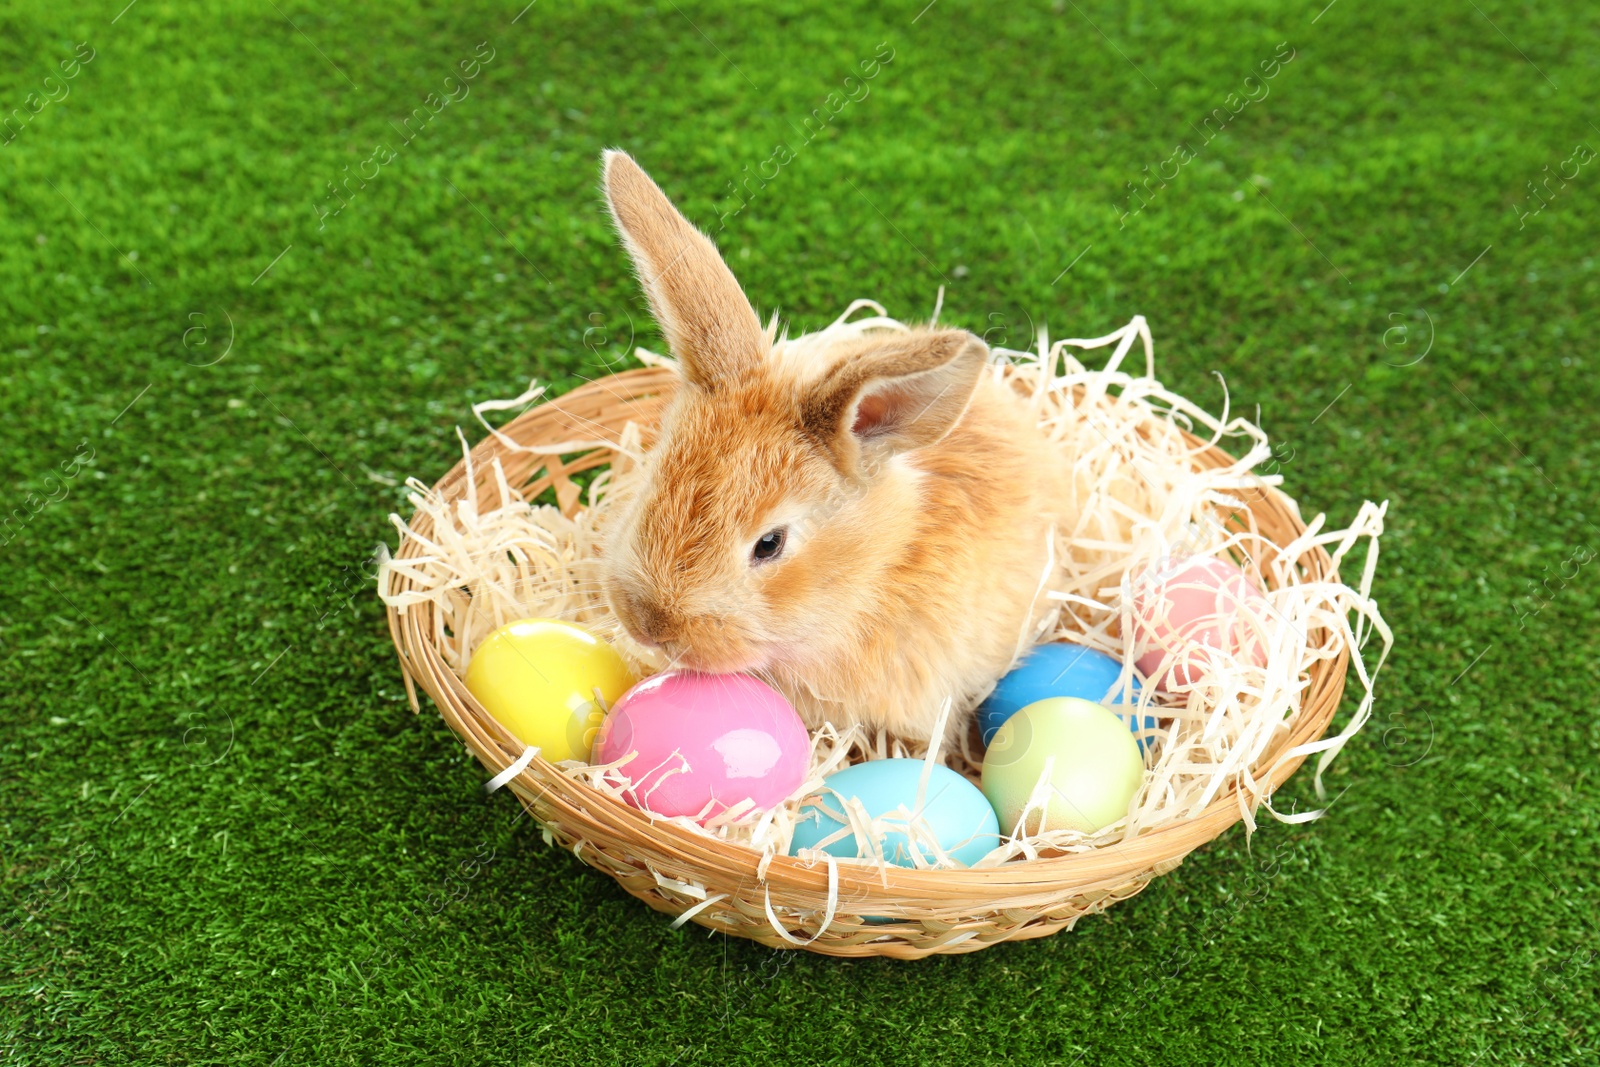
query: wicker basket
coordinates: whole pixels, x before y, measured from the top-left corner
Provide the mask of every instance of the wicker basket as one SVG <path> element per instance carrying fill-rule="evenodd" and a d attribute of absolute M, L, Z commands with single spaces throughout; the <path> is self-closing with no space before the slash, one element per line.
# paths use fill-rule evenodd
<path fill-rule="evenodd" d="M 801 947 L 826 955 L 910 957 L 975 951 L 999 941 L 1047 936 L 1136 893 L 1242 817 L 1239 799 L 1231 789 L 1216 798 L 1200 815 L 1103 848 L 972 870 L 869 869 L 841 864 L 814 864 L 778 855 L 759 878 L 759 853 L 659 821 L 562 774 L 536 757 L 508 785 L 555 839 L 654 909 L 776 948 Z M 500 432 L 522 445 L 616 437 L 630 420 L 650 434 L 678 378 L 670 368 L 645 368 L 603 378 L 525 412 Z M 518 759 L 522 748 L 478 705 L 432 643 L 431 603 L 387 614 L 414 709 L 418 684 L 432 697 L 446 721 L 490 772 L 497 775 Z M 484 508 L 499 500 L 489 461 L 498 456 L 509 483 L 531 496 L 553 487 L 558 506 L 570 516 L 579 506 L 580 490 L 570 475 L 610 463 L 610 449 L 595 449 L 570 460 L 511 451 L 491 435 L 472 451 Z M 1316 663 L 1292 728 L 1263 755 L 1257 767 L 1274 767 L 1265 784 L 1273 791 L 1299 766 L 1300 757 L 1273 766 L 1280 753 L 1319 738 L 1329 726 L 1342 697 L 1348 656 Z M 1278 545 L 1289 544 L 1304 528 L 1292 503 L 1268 489 L 1250 507 L 1260 532 Z M 1296 562 L 1309 580 L 1328 576 L 1333 562 L 1319 546 Z M 435 490 L 450 501 L 466 493 L 464 462 L 440 480 Z M 1226 466 L 1232 457 L 1213 447 L 1199 461 L 1208 466 Z M 432 532 L 426 515 L 417 515 L 412 526 L 425 537 Z M 416 540 L 404 539 L 398 557 L 419 555 Z M 397 573 L 391 592 L 406 592 L 410 583 Z"/>

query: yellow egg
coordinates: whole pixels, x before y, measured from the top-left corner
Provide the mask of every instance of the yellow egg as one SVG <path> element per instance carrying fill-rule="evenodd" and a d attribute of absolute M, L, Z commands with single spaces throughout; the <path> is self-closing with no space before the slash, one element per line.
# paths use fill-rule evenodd
<path fill-rule="evenodd" d="M 588 759 L 595 734 L 607 709 L 632 685 L 634 679 L 614 648 L 577 626 L 556 620 L 533 618 L 510 623 L 492 632 L 475 651 L 465 675 L 465 686 L 494 718 L 524 745 L 537 746 L 546 760 Z M 605 706 L 596 703 L 596 690 Z"/>

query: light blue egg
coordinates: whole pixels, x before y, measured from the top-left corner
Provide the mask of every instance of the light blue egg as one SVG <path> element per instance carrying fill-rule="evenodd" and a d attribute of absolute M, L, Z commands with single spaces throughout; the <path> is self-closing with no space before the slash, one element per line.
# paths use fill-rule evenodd
<path fill-rule="evenodd" d="M 818 841 L 846 828 L 840 796 L 857 798 L 872 818 L 880 818 L 903 806 L 907 814 L 914 810 L 923 759 L 887 759 L 862 762 L 829 776 L 824 783 L 827 790 L 801 806 L 790 848 L 791 855 L 804 848 L 816 848 Z M 946 853 L 963 866 L 969 866 L 999 845 L 999 821 L 984 795 L 972 782 L 943 765 L 932 767 L 920 819 Z M 899 831 L 886 832 L 882 845 L 887 862 L 906 867 L 915 866 L 907 833 Z M 823 847 L 826 852 L 842 858 L 872 856 L 870 843 L 859 843 L 853 833 Z M 923 846 L 922 855 L 930 862 L 936 858 Z"/>
<path fill-rule="evenodd" d="M 1022 707 L 1051 697 L 1073 697 L 1105 705 L 1127 722 L 1134 733 L 1142 753 L 1160 725 L 1155 716 L 1146 714 L 1142 718 L 1135 712 L 1125 710 L 1121 692 L 1113 699 L 1109 699 L 1122 670 L 1121 662 L 1108 655 L 1081 645 L 1064 642 L 1036 645 L 1017 667 L 1004 676 L 976 711 L 983 742 L 987 746 L 1000 726 Z M 1127 703 L 1136 705 L 1142 684 L 1137 672 L 1131 672 L 1132 697 Z"/>

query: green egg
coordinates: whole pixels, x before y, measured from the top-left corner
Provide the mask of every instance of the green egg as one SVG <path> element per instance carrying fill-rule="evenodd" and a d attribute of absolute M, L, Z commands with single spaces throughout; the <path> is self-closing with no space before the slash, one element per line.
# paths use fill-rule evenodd
<path fill-rule="evenodd" d="M 1068 828 L 1090 834 L 1122 818 L 1142 782 L 1145 770 L 1140 750 L 1125 721 L 1105 707 L 1081 698 L 1048 698 L 1023 707 L 1002 724 L 987 749 L 982 770 L 982 790 L 997 813 L 1002 833 L 1013 833 L 1028 799 L 1050 766 L 1050 786 L 1042 814 L 1037 808 L 1030 814 L 1025 834 Z"/>

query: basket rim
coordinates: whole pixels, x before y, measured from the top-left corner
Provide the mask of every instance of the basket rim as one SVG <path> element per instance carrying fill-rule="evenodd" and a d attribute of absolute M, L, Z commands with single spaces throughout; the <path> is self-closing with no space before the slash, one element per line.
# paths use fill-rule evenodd
<path fill-rule="evenodd" d="M 1236 779 L 1201 812 L 1148 829 L 1136 837 L 1079 851 L 1013 859 L 991 867 L 923 869 L 875 866 L 841 859 L 832 873 L 840 892 L 854 890 L 913 899 L 937 888 L 941 898 L 953 887 L 1057 887 L 1068 881 L 1081 889 L 1097 879 L 1108 884 L 1126 882 L 1129 870 L 1174 862 L 1216 837 L 1253 810 Z M 709 836 L 632 807 L 563 773 L 540 754 L 506 784 L 526 803 L 555 802 L 572 818 L 599 827 L 607 824 L 638 839 L 658 838 L 689 857 L 709 850 L 720 862 L 746 867 L 753 878 L 758 864 L 768 864 L 762 881 L 770 881 L 776 868 L 796 887 L 826 888 L 833 865 L 782 854 L 769 856 L 746 845 Z M 448 724 L 492 775 L 502 774 L 523 752 L 467 690 L 417 622 L 435 609 L 430 602 L 404 608 L 386 604 L 387 618 L 413 711 L 420 710 L 415 686 L 427 691 Z M 560 396 L 535 404 L 504 426 L 480 439 L 430 490 L 452 501 L 464 496 L 469 459 L 478 474 L 478 492 L 496 490 L 483 478 L 492 458 L 512 455 L 499 438 L 517 439 L 518 431 L 575 403 L 604 396 L 625 404 L 660 403 L 659 391 L 673 387 L 679 378 L 671 367 L 636 368 L 593 379 Z M 1295 719 L 1250 768 L 1264 769 L 1262 797 L 1268 799 L 1304 763 L 1306 753 L 1285 758 L 1282 754 L 1325 735 L 1343 699 L 1350 649 L 1342 643 L 1336 656 L 1313 664 Z M 555 457 L 542 476 L 522 486 L 534 495 L 553 482 L 560 500 L 563 475 L 609 463 L 609 453 L 596 460 L 591 452 L 572 464 Z M 1179 427 L 1198 461 L 1211 468 L 1237 461 L 1226 450 Z M 1262 485 L 1256 506 L 1268 502 L 1282 512 L 1298 535 L 1307 529 L 1293 500 L 1275 488 Z M 1326 548 L 1313 543 L 1294 564 L 1321 580 L 1336 573 Z M 411 558 L 421 553 L 417 540 L 403 537 L 394 558 Z M 582 805 L 557 795 L 549 783 L 562 783 Z M 588 430 L 609 429 L 575 415 Z M 567 481 L 574 502 L 578 490 Z"/>

